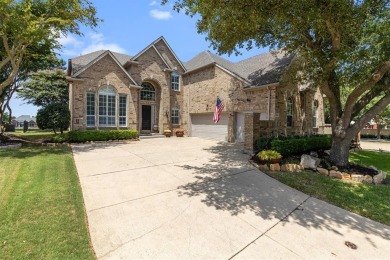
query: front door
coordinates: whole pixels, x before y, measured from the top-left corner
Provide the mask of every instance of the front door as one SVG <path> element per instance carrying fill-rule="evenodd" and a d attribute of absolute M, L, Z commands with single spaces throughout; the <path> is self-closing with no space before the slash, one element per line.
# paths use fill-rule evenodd
<path fill-rule="evenodd" d="M 150 105 L 142 105 L 142 119 L 141 130 L 145 130 L 150 131 L 152 127 L 152 115 L 151 110 L 152 110 Z"/>

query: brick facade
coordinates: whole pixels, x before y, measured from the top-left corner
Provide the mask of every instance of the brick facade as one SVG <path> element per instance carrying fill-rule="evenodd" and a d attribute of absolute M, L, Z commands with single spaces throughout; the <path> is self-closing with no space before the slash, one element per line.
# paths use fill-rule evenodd
<path fill-rule="evenodd" d="M 154 130 L 161 133 L 166 129 L 184 128 L 186 136 L 190 134 L 191 124 L 191 115 L 213 113 L 217 95 L 225 104 L 224 116 L 228 116 L 228 141 L 234 142 L 237 118 L 237 113 L 244 114 L 245 147 L 249 150 L 253 149 L 253 142 L 259 135 L 282 135 L 322 133 L 324 122 L 322 94 L 317 90 L 310 90 L 300 91 L 298 85 L 283 81 L 276 83 L 260 86 L 250 86 L 246 80 L 217 64 L 213 63 L 195 70 L 186 72 L 181 63 L 164 41 L 157 41 L 136 56 L 132 62 L 121 64 L 111 55 L 106 55 L 97 60 L 74 78 L 69 77 L 70 95 L 70 105 L 72 117 L 71 129 L 87 129 L 86 120 L 86 93 L 96 93 L 95 104 L 96 118 L 98 118 L 99 103 L 98 96 L 99 89 L 105 86 L 114 87 L 117 94 L 116 101 L 118 115 L 118 95 L 127 95 L 127 126 L 123 128 L 135 129 L 143 133 L 148 133 Z M 151 106 L 153 115 L 151 117 L 153 128 L 148 131 L 142 130 L 142 106 Z M 154 86 L 156 99 L 152 101 L 140 101 L 140 93 L 143 82 Z M 290 96 L 293 100 L 293 110 L 292 127 L 287 127 L 287 100 Z M 171 90 L 171 74 L 173 70 L 180 75 L 180 91 Z M 173 107 L 178 108 L 180 112 L 180 122 L 176 125 L 171 125 L 171 113 Z M 314 99 L 317 105 L 317 127 L 313 127 L 313 109 Z M 120 129 L 117 122 L 111 129 Z M 100 129 L 97 122 L 95 129 Z"/>

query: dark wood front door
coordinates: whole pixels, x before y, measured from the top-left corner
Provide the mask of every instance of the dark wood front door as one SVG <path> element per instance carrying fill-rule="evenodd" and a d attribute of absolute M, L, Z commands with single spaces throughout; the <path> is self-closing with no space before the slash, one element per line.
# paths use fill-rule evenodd
<path fill-rule="evenodd" d="M 151 106 L 149 105 L 142 105 L 142 119 L 141 130 L 149 130 L 150 132 L 152 124 L 151 119 Z"/>

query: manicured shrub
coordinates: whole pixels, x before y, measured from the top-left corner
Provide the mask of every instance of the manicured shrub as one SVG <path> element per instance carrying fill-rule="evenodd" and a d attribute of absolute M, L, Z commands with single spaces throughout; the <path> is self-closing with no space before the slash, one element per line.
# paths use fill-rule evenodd
<path fill-rule="evenodd" d="M 269 160 L 280 159 L 282 158 L 281 154 L 276 151 L 272 150 L 264 150 L 260 152 L 257 155 L 260 160 Z"/>
<path fill-rule="evenodd" d="M 70 123 L 70 112 L 67 105 L 58 103 L 54 103 L 46 106 L 38 110 L 36 120 L 37 120 L 37 124 L 40 129 L 52 129 L 56 134 L 56 130 L 60 130 L 61 133 L 69 127 Z"/>
<path fill-rule="evenodd" d="M 68 135 L 65 133 L 61 134 L 56 134 L 51 138 L 50 142 L 55 143 L 62 143 L 67 141 L 68 139 Z"/>
<path fill-rule="evenodd" d="M 279 137 L 263 137 L 259 138 L 256 142 L 256 148 L 259 150 L 266 150 L 270 149 L 278 152 L 284 156 L 304 153 L 312 150 L 327 149 L 331 147 L 331 135 L 317 135 L 315 136 L 301 136 Z"/>
<path fill-rule="evenodd" d="M 97 141 L 120 140 L 131 139 L 135 139 L 139 136 L 137 131 L 135 130 L 75 130 L 77 131 L 72 131 L 68 132 L 68 138 L 70 142 L 76 142 Z"/>

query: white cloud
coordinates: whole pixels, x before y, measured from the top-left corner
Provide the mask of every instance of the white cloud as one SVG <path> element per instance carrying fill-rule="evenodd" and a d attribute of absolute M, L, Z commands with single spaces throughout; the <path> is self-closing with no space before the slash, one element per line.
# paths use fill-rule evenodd
<path fill-rule="evenodd" d="M 154 18 L 160 20 L 167 20 L 172 18 L 172 14 L 168 11 L 163 11 L 156 9 L 154 9 L 150 11 L 150 15 Z"/>
<path fill-rule="evenodd" d="M 109 50 L 114 52 L 125 53 L 126 53 L 126 50 L 120 47 L 118 44 L 114 43 L 106 43 L 105 40 L 104 35 L 101 33 L 91 33 L 87 35 L 90 40 L 91 40 L 90 44 L 83 48 L 82 49 L 80 53 L 82 54 L 86 54 L 92 52 L 102 50 Z"/>
<path fill-rule="evenodd" d="M 78 39 L 74 35 L 63 36 L 59 39 L 59 43 L 64 47 L 60 52 L 62 56 L 66 56 L 66 58 L 70 58 L 81 55 L 100 50 L 109 50 L 115 52 L 123 53 L 127 53 L 126 50 L 119 46 L 118 44 L 110 42 L 107 43 L 103 34 L 101 33 L 88 33 L 84 38 Z"/>
<path fill-rule="evenodd" d="M 149 3 L 149 6 L 153 6 L 157 5 L 157 1 L 153 1 Z"/>

